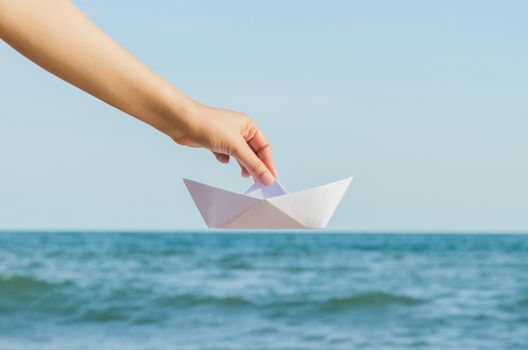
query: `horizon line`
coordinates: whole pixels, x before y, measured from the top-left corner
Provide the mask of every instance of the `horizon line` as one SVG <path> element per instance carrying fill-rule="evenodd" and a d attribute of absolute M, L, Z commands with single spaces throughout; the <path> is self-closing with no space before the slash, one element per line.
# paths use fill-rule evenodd
<path fill-rule="evenodd" d="M 330 234 L 385 235 L 389 234 L 426 235 L 528 235 L 528 231 L 512 230 L 507 230 L 503 231 L 497 230 L 412 230 L 358 230 L 336 229 L 318 229 L 276 230 L 246 230 L 195 228 L 191 229 L 100 229 L 22 229 L 19 228 L 15 229 L 0 229 L 0 234 L 12 234 L 21 233 L 30 234 L 34 233 L 47 234 L 51 233 L 64 234 L 84 234 L 88 233 L 97 234 L 209 234 L 207 233 L 222 234 Z"/>

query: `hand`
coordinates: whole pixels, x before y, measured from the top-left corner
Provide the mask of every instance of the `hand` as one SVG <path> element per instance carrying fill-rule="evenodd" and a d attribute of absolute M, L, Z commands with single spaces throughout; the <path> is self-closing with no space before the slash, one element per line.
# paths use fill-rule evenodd
<path fill-rule="evenodd" d="M 277 175 L 276 169 L 272 157 L 271 146 L 253 120 L 243 113 L 209 107 L 198 103 L 193 103 L 193 107 L 189 109 L 189 114 L 188 118 L 192 120 L 193 127 L 181 136 L 172 137 L 179 144 L 194 147 L 203 147 L 209 149 L 221 163 L 228 163 L 232 155 L 240 165 L 242 176 L 247 177 L 251 175 L 254 179 L 269 186 Z"/>
<path fill-rule="evenodd" d="M 239 162 L 243 176 L 251 176 L 264 184 L 272 184 L 276 171 L 272 159 L 270 146 L 254 122 L 247 116 L 241 113 L 208 107 L 193 101 L 136 59 L 108 37 L 77 9 L 70 0 L 55 0 L 52 5 L 45 1 L 34 0 L 20 1 L 0 1 L 0 37 L 29 58 L 47 70 L 96 97 L 165 133 L 182 145 L 204 147 L 212 151 L 220 162 L 227 163 L 232 155 Z"/>

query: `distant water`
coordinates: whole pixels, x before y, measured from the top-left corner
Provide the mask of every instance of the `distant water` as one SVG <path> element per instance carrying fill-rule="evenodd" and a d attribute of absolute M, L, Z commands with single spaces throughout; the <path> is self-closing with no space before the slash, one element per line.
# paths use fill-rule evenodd
<path fill-rule="evenodd" d="M 237 234 L 17 233 L 0 233 L 0 349 L 245 349 L 528 349 L 528 235 L 460 235 L 256 234 Z"/>

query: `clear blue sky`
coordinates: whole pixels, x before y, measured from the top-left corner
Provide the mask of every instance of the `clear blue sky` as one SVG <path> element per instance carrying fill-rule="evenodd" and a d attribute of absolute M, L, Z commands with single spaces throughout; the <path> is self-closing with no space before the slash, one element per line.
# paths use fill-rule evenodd
<path fill-rule="evenodd" d="M 75 2 L 99 25 L 135 55 L 193 97 L 212 105 L 244 111 L 255 118 L 271 140 L 282 184 L 292 191 L 355 175 L 355 180 L 328 228 L 359 230 L 431 230 L 528 231 L 528 4 L 524 1 L 357 1 L 185 1 L 117 2 L 85 0 Z M 207 151 L 182 148 L 154 130 L 66 84 L 29 62 L 5 44 L 0 42 L 0 229 L 180 229 L 205 227 L 181 180 L 183 176 L 242 192 L 251 183 L 241 178 L 236 165 L 220 166 Z"/>

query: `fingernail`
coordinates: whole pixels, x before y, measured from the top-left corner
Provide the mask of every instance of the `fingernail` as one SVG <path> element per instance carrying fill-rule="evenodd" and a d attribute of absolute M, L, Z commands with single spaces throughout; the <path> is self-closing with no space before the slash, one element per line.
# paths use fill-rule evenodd
<path fill-rule="evenodd" d="M 265 172 L 261 177 L 260 179 L 262 183 L 266 185 L 270 185 L 274 182 L 274 178 L 270 172 Z"/>

